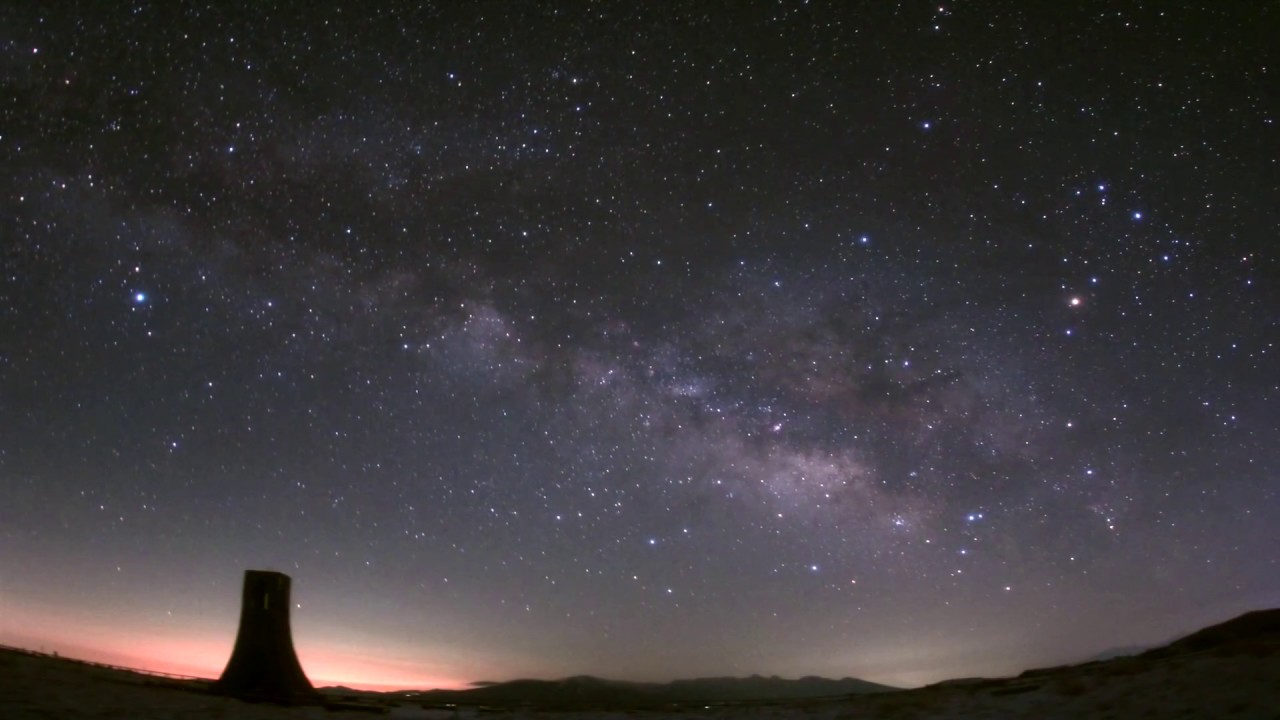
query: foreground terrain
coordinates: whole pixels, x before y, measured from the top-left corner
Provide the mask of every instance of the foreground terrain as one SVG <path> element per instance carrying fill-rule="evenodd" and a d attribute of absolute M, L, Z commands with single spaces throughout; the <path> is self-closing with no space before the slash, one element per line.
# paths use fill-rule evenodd
<path fill-rule="evenodd" d="M 270 719 L 334 717 L 333 712 L 374 713 L 406 718 L 442 718 L 474 716 L 559 718 L 654 718 L 691 717 L 811 718 L 815 720 L 868 718 L 935 719 L 1022 718 L 1215 718 L 1280 720 L 1280 609 L 1251 613 L 1193 634 L 1164 647 L 1133 656 L 1071 666 L 1029 671 L 1015 678 L 958 680 L 913 690 L 805 699 L 704 704 L 686 703 L 653 710 L 619 706 L 597 696 L 581 707 L 570 709 L 560 700 L 553 711 L 530 699 L 513 698 L 509 707 L 468 705 L 465 701 L 446 707 L 422 693 L 377 694 L 328 691 L 329 707 L 289 707 L 247 703 L 206 694 L 207 682 L 156 677 L 11 649 L 0 650 L 0 716 L 8 720 L 43 718 L 221 718 Z"/>

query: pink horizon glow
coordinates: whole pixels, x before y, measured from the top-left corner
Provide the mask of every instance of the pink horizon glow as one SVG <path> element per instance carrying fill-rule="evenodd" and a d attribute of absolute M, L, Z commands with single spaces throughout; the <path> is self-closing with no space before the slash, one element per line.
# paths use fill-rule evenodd
<path fill-rule="evenodd" d="M 235 642 L 235 628 L 184 623 L 139 625 L 122 622 L 105 614 L 86 615 L 45 607 L 0 595 L 0 643 L 33 651 L 53 652 L 71 658 L 151 672 L 215 679 L 221 675 Z M 294 638 L 296 652 L 306 674 L 314 686 L 338 685 L 372 691 L 446 689 L 468 688 L 475 678 L 457 677 L 430 655 L 400 648 L 369 647 L 328 637 L 323 628 L 316 628 L 318 637 Z"/>
<path fill-rule="evenodd" d="M 128 630 L 65 622 L 55 625 L 40 622 L 43 627 L 5 623 L 0 629 L 0 644 L 82 660 L 144 671 L 211 679 L 219 678 L 230 655 L 234 639 L 208 635 L 192 637 L 153 636 Z M 376 691 L 446 689 L 462 689 L 470 686 L 472 680 L 425 672 L 420 667 L 433 664 L 425 660 L 419 663 L 411 659 L 383 659 L 367 651 L 352 651 L 315 643 L 295 644 L 299 660 L 307 676 L 316 687 L 339 685 L 355 689 Z"/>

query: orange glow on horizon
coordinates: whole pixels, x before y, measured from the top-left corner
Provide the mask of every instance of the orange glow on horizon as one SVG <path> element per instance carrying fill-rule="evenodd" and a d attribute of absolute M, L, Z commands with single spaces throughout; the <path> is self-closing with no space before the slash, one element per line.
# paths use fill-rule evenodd
<path fill-rule="evenodd" d="M 298 648 L 299 661 L 315 686 L 341 685 L 357 689 L 377 691 L 445 689 L 463 689 L 471 686 L 471 681 L 454 677 L 433 676 L 423 671 L 419 664 L 408 661 L 387 660 L 374 657 L 362 657 L 326 648 L 308 651 Z"/>

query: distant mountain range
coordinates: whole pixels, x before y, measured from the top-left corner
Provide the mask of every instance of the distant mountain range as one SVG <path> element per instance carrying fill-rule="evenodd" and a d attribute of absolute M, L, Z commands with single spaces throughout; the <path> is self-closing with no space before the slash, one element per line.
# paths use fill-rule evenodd
<path fill-rule="evenodd" d="M 434 690 L 415 694 L 424 704 L 513 707 L 547 710 L 615 710 L 656 709 L 684 706 L 830 698 L 891 692 L 897 688 L 852 678 L 835 679 L 808 677 L 793 680 L 755 675 L 744 678 L 721 677 L 680 680 L 662 684 L 613 681 L 589 676 L 577 676 L 559 680 L 519 680 L 508 682 L 482 682 L 467 690 Z M 1030 670 L 1008 680 L 973 679 L 952 681 L 937 686 L 981 686 L 1017 683 L 1046 676 L 1098 671 L 1093 668 L 1109 668 L 1113 662 L 1142 664 L 1188 653 L 1216 652 L 1220 653 L 1253 652 L 1255 644 L 1268 653 L 1280 635 L 1280 610 L 1256 611 L 1199 631 L 1156 649 L 1129 647 L 1110 650 L 1081 665 Z"/>
<path fill-rule="evenodd" d="M 765 700 L 788 700 L 893 691 L 897 688 L 852 678 L 832 679 L 811 676 L 793 680 L 759 675 L 745 678 L 705 678 L 675 681 L 662 684 L 613 681 L 589 676 L 577 676 L 559 680 L 520 680 L 498 683 L 476 683 L 477 687 L 466 690 L 434 690 L 421 693 L 420 698 L 427 703 L 521 707 L 552 710 L 577 709 L 630 709 L 661 708 L 675 705 L 716 704 Z"/>

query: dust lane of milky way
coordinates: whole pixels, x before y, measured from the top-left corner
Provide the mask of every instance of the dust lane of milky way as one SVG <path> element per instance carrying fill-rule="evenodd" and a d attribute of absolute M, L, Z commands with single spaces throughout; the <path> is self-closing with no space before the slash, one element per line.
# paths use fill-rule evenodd
<path fill-rule="evenodd" d="M 1277 139 L 1275 9 L 1253 4 L 1093 4 L 1047 9 L 1012 3 L 795 3 L 387 4 L 381 7 L 139 3 L 17 5 L 0 10 L 0 233 L 0 642 L 192 674 L 218 674 L 233 644 L 242 571 L 273 568 L 293 576 L 295 643 L 316 683 L 409 687 L 588 673 L 640 681 L 704 675 L 819 674 L 909 685 L 1080 659 L 1112 646 L 1149 644 L 1280 600 L 1276 344 Z"/>

